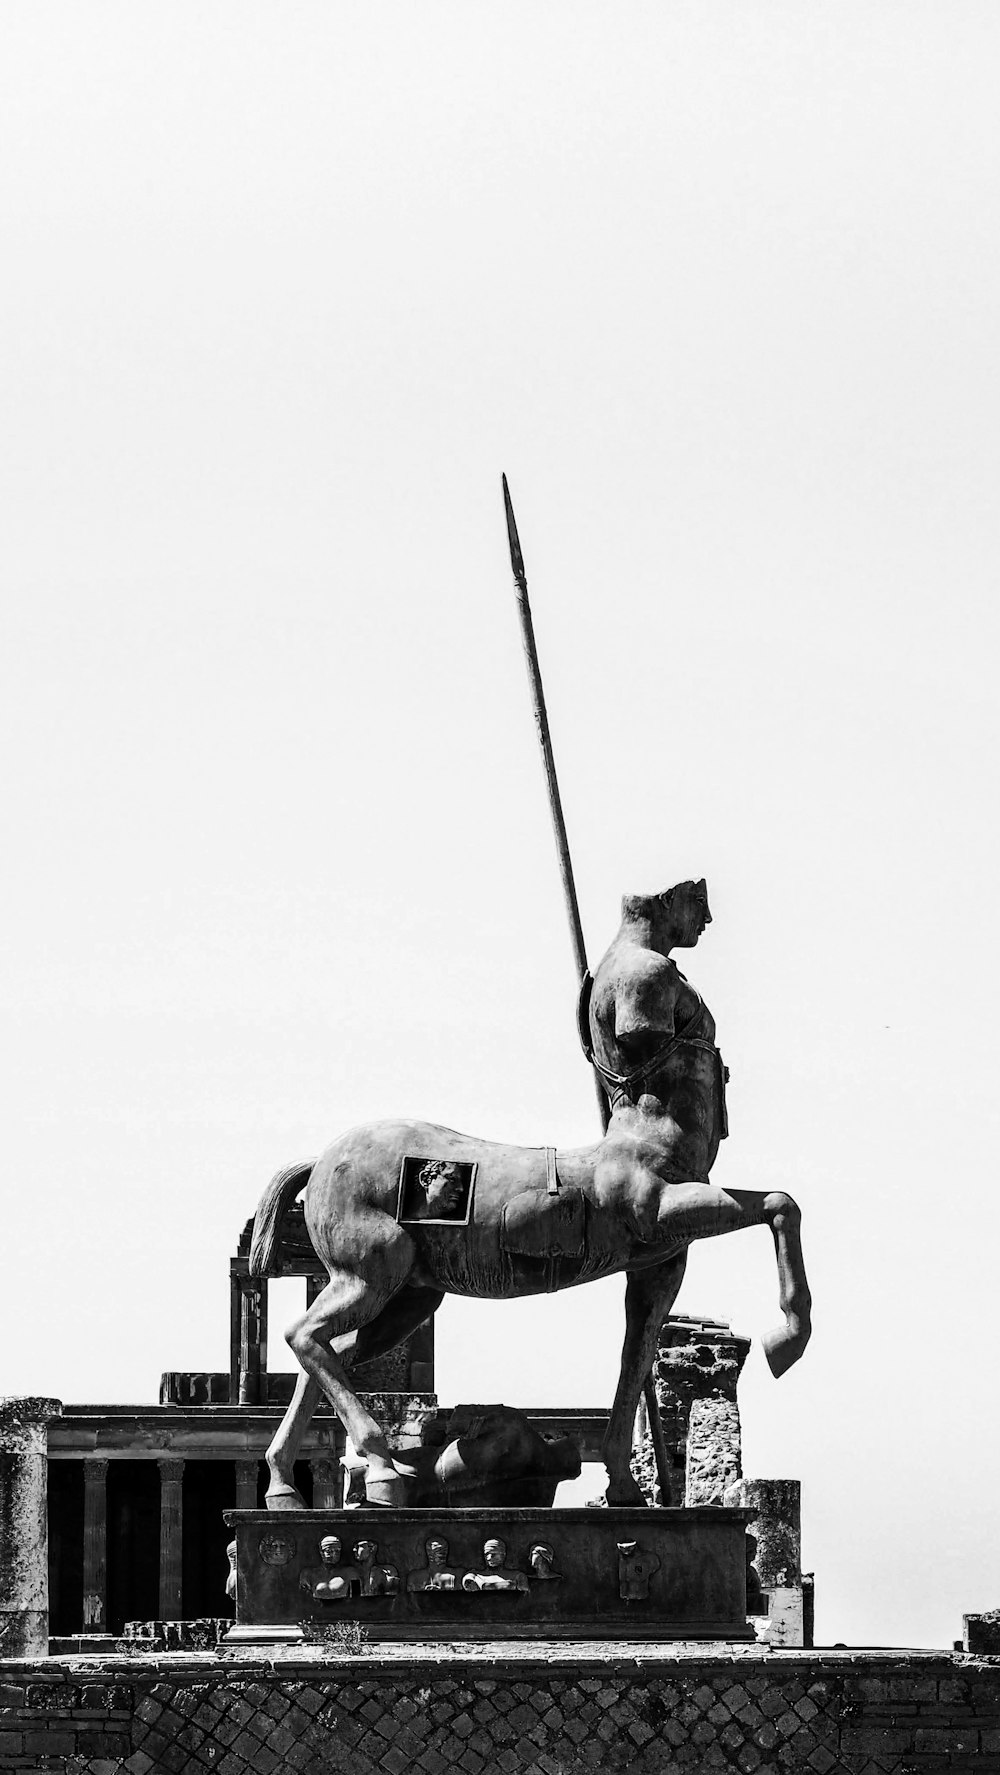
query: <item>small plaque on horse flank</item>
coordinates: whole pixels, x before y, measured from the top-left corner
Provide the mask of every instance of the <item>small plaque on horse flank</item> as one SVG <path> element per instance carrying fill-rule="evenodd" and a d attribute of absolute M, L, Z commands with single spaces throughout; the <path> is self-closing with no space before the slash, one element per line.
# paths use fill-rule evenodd
<path fill-rule="evenodd" d="M 401 1165 L 396 1219 L 401 1224 L 466 1225 L 470 1222 L 476 1163 L 406 1155 Z"/>

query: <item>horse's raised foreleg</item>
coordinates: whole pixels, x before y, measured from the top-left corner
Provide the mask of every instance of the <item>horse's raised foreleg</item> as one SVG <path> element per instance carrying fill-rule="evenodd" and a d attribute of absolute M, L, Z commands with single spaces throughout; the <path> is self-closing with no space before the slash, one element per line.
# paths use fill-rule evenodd
<path fill-rule="evenodd" d="M 780 1376 L 802 1355 L 811 1334 L 811 1297 L 806 1276 L 799 1232 L 801 1214 L 795 1202 L 786 1193 L 728 1190 L 712 1185 L 689 1183 L 663 1186 L 657 1219 L 657 1237 L 672 1241 L 675 1237 L 690 1241 L 712 1237 L 763 1223 L 771 1229 L 775 1244 L 779 1281 L 779 1304 L 784 1316 L 784 1325 L 763 1337 L 763 1347 L 773 1375 Z"/>
<path fill-rule="evenodd" d="M 686 1264 L 686 1250 L 681 1250 L 672 1258 L 651 1269 L 629 1272 L 627 1278 L 625 1302 L 626 1324 L 619 1382 L 602 1451 L 609 1477 L 606 1502 L 610 1505 L 644 1505 L 646 1500 L 630 1469 L 634 1422 L 640 1394 L 655 1357 L 659 1333 L 680 1288 Z"/>
<path fill-rule="evenodd" d="M 410 1285 L 403 1288 L 369 1324 L 334 1339 L 334 1352 L 343 1361 L 350 1359 L 352 1366 L 373 1360 L 395 1347 L 431 1316 L 443 1298 L 442 1291 Z M 306 1508 L 305 1503 L 294 1484 L 293 1469 L 310 1421 L 321 1396 L 320 1383 L 303 1372 L 298 1376 L 292 1401 L 267 1452 L 270 1479 L 266 1500 L 268 1510 Z"/>

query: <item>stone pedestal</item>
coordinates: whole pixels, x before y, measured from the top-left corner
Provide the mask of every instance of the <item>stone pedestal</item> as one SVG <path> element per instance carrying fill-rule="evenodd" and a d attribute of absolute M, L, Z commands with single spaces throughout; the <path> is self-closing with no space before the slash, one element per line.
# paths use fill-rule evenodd
<path fill-rule="evenodd" d="M 47 1423 L 62 1412 L 61 1402 L 48 1397 L 0 1398 L 0 1654 L 4 1659 L 48 1656 Z"/>
<path fill-rule="evenodd" d="M 651 1505 L 690 1506 L 722 1503 L 726 1488 L 741 1477 L 741 1435 L 736 1385 L 750 1347 L 749 1340 L 734 1334 L 725 1322 L 674 1316 L 663 1325 L 651 1375 L 662 1428 L 662 1451 L 667 1471 L 669 1496 L 664 1496 L 657 1472 L 652 1431 L 645 1405 L 640 1407 L 634 1441 L 633 1470 Z"/>
<path fill-rule="evenodd" d="M 405 1509 L 363 1507 L 346 1511 L 226 1511 L 237 1542 L 236 1626 L 227 1637 L 230 1644 L 290 1641 L 355 1622 L 375 1639 L 471 1641 L 512 1639 L 753 1640 L 746 1622 L 746 1511 L 735 1509 Z"/>

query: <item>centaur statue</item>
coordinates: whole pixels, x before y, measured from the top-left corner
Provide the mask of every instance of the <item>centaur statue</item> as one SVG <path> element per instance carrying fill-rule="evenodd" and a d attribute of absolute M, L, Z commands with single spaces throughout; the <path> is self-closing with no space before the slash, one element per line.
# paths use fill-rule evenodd
<path fill-rule="evenodd" d="M 782 1325 L 763 1341 L 771 1371 L 778 1377 L 801 1356 L 810 1333 L 810 1297 L 801 1254 L 798 1207 L 786 1193 L 723 1189 L 708 1181 L 725 1125 L 724 1074 L 710 1011 L 670 958 L 673 948 L 693 948 L 711 919 L 704 880 L 682 882 L 661 895 L 625 897 L 621 928 L 581 996 L 581 1035 L 611 1105 L 607 1131 L 597 1143 L 569 1151 L 498 1144 L 418 1121 L 380 1122 L 345 1132 L 315 1163 L 280 1173 L 264 1193 L 255 1217 L 250 1273 L 268 1275 L 278 1247 L 282 1216 L 304 1187 L 305 1224 L 330 1281 L 286 1336 L 304 1372 L 269 1452 L 269 1509 L 304 1507 L 291 1479 L 294 1460 L 321 1394 L 330 1403 L 367 1468 L 368 1500 L 392 1505 L 406 1501 L 406 1456 L 393 1457 L 383 1430 L 352 1388 L 350 1368 L 390 1350 L 436 1311 L 446 1293 L 499 1300 L 555 1291 L 624 1271 L 626 1324 L 620 1377 L 603 1449 L 611 1506 L 645 1502 L 630 1469 L 633 1422 L 660 1331 L 680 1287 L 690 1243 L 759 1225 L 770 1227 L 775 1243 Z"/>

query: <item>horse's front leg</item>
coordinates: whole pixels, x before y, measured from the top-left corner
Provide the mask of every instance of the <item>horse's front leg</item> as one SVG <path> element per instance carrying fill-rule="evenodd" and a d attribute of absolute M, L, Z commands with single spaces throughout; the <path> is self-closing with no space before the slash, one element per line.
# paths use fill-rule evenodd
<path fill-rule="evenodd" d="M 686 1265 L 686 1248 L 659 1266 L 627 1274 L 625 1303 L 626 1323 L 619 1382 L 601 1454 L 608 1469 L 607 1503 L 612 1506 L 645 1505 L 646 1500 L 630 1469 L 635 1417 L 642 1388 L 652 1368 L 661 1329 L 680 1288 Z"/>

